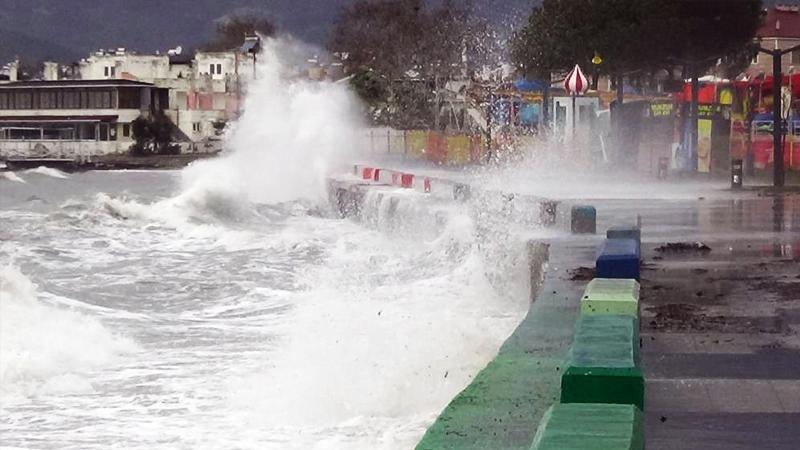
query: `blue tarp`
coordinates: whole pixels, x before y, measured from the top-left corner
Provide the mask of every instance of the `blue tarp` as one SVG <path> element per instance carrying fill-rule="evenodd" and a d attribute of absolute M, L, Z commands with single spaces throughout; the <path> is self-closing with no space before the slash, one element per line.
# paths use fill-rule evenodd
<path fill-rule="evenodd" d="M 541 105 L 532 103 L 525 103 L 521 105 L 519 113 L 519 118 L 520 124 L 525 125 L 531 125 L 538 124 L 540 115 Z"/>
<path fill-rule="evenodd" d="M 514 86 L 517 90 L 522 91 L 538 91 L 536 92 L 544 91 L 546 84 L 540 81 L 532 80 L 521 79 L 514 82 Z"/>

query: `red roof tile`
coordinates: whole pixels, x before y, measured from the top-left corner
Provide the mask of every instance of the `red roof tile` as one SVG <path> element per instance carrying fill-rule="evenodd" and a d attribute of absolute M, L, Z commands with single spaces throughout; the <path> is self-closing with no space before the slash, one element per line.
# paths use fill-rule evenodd
<path fill-rule="evenodd" d="M 765 17 L 762 25 L 757 32 L 757 36 L 764 38 L 800 38 L 800 7 L 796 6 L 777 6 L 769 9 Z"/>

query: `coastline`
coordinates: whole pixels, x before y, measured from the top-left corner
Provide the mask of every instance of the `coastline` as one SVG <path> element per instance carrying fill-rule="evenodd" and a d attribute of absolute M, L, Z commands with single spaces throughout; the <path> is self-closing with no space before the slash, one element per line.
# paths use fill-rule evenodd
<path fill-rule="evenodd" d="M 219 156 L 221 152 L 211 153 L 192 153 L 172 155 L 133 156 L 125 154 L 119 154 L 98 156 L 86 161 L 80 161 L 68 159 L 50 158 L 29 158 L 9 159 L 1 161 L 0 171 L 11 171 L 24 170 L 43 166 L 57 169 L 67 172 L 79 172 L 93 170 L 172 170 L 184 168 L 195 161 L 214 158 Z"/>

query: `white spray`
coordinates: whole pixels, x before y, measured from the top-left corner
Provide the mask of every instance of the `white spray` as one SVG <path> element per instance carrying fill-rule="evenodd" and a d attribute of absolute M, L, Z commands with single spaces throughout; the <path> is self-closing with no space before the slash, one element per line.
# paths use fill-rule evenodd
<path fill-rule="evenodd" d="M 227 147 L 233 151 L 222 159 L 197 164 L 184 172 L 184 195 L 201 195 L 210 191 L 220 195 L 231 195 L 243 200 L 259 203 L 277 203 L 291 200 L 323 198 L 325 191 L 325 176 L 350 159 L 356 135 L 356 110 L 352 95 L 344 84 L 293 79 L 283 62 L 296 45 L 286 40 L 267 39 L 256 70 L 256 79 L 250 82 L 244 108 L 244 113 L 228 132 Z"/>

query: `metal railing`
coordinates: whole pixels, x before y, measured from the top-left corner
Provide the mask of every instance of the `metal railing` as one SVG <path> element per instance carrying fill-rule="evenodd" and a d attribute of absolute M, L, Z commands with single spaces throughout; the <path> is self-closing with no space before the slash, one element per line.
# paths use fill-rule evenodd
<path fill-rule="evenodd" d="M 87 160 L 93 156 L 124 152 L 130 144 L 129 142 L 84 140 L 0 140 L 0 158 L 65 158 L 77 160 Z"/>

